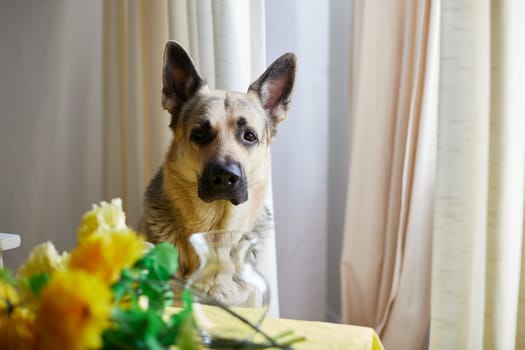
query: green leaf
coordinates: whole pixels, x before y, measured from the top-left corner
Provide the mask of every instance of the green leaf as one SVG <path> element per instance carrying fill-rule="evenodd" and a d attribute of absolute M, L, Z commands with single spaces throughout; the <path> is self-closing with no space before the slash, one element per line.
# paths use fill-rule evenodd
<path fill-rule="evenodd" d="M 138 266 L 148 269 L 150 277 L 163 281 L 167 281 L 176 271 L 178 267 L 178 256 L 176 248 L 170 243 L 166 242 L 158 244 L 146 254 L 143 258 L 138 261 Z"/>
<path fill-rule="evenodd" d="M 105 349 L 164 349 L 159 341 L 159 335 L 165 328 L 165 324 L 163 320 L 160 316 L 149 310 L 143 310 L 137 307 L 128 310 L 114 309 L 111 318 L 114 325 L 103 334 L 104 346 Z"/>
<path fill-rule="evenodd" d="M 120 281 L 132 281 L 136 279 L 136 275 L 137 273 L 131 269 L 127 268 L 126 268 L 122 270 L 121 273 Z"/>
<path fill-rule="evenodd" d="M 120 279 L 111 286 L 112 290 L 114 294 L 114 300 L 117 304 L 122 298 L 128 297 L 132 301 L 136 300 L 135 296 L 136 296 L 137 283 L 135 279 L 135 275 L 139 275 L 128 269 L 124 269 L 121 273 Z"/>
<path fill-rule="evenodd" d="M 51 278 L 50 274 L 48 273 L 41 273 L 32 276 L 27 279 L 27 286 L 32 293 L 36 296 L 39 296 L 41 291 L 49 282 Z"/>
<path fill-rule="evenodd" d="M 191 314 L 192 310 L 193 296 L 191 290 L 189 289 L 184 289 L 182 296 L 182 299 L 185 310 L 188 310 Z"/>
<path fill-rule="evenodd" d="M 178 344 L 183 349 L 187 348 L 181 346 L 180 343 L 187 344 L 192 344 L 196 342 L 196 328 L 192 313 L 188 309 L 184 309 L 176 313 L 171 315 L 166 322 L 166 329 L 160 334 L 160 338 L 163 344 Z M 194 349 L 191 346 L 187 349 Z M 182 337 L 186 339 L 179 339 Z"/>
<path fill-rule="evenodd" d="M 178 334 L 176 344 L 180 349 L 189 350 L 198 350 L 199 346 L 196 340 L 196 333 L 195 324 L 191 315 L 192 314 L 187 314 L 183 319 L 177 334 Z"/>
<path fill-rule="evenodd" d="M 161 282 L 154 280 L 144 280 L 140 282 L 140 289 L 143 295 L 148 298 L 148 304 L 150 309 L 159 314 L 163 314 L 165 306 L 168 306 L 172 304 L 174 295 L 172 290 L 167 282 Z"/>
<path fill-rule="evenodd" d="M 0 268 L 0 280 L 13 285 L 16 285 L 17 282 L 16 279 L 13 274 L 9 269 L 5 268 Z"/>

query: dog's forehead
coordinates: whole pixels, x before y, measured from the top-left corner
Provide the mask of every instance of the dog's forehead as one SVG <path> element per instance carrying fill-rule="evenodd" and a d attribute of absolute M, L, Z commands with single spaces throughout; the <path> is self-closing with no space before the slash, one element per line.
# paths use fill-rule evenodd
<path fill-rule="evenodd" d="M 248 124 L 260 128 L 264 128 L 266 122 L 264 117 L 265 115 L 259 100 L 253 95 L 240 92 L 219 90 L 212 90 L 198 95 L 188 102 L 183 110 L 181 115 L 185 129 L 190 128 L 195 124 L 199 124 L 205 121 L 210 121 L 212 124 L 228 122 L 228 120 L 236 120 L 241 117 L 245 119 Z"/>

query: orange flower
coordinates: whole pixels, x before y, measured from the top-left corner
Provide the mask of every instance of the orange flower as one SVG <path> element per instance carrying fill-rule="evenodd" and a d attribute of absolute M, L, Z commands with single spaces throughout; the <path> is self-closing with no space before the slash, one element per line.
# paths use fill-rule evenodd
<path fill-rule="evenodd" d="M 144 251 L 144 240 L 133 231 L 129 229 L 125 231 L 108 234 L 92 235 L 86 238 L 81 244 L 71 251 L 70 264 L 70 268 L 75 269 L 80 269 L 97 276 L 107 283 L 113 283 L 119 278 L 121 270 L 134 264 L 142 255 Z"/>
<path fill-rule="evenodd" d="M 49 284 L 42 291 L 38 314 L 36 318 L 36 325 L 40 340 L 41 349 L 58 349 L 79 350 L 100 348 L 102 344 L 101 334 L 108 327 L 112 300 L 112 294 L 108 287 L 97 278 L 82 271 L 69 270 L 56 272 Z"/>
<path fill-rule="evenodd" d="M 37 337 L 35 327 L 35 316 L 27 309 L 17 307 L 9 314 L 2 312 L 0 315 L 0 348 L 7 350 L 20 350 L 33 349 L 37 348 Z"/>

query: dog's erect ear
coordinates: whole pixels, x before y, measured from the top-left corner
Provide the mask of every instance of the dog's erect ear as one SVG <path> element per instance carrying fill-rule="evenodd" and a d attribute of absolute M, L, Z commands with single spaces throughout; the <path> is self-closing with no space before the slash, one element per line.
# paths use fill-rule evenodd
<path fill-rule="evenodd" d="M 272 118 L 274 126 L 285 119 L 286 119 L 289 102 L 294 83 L 296 66 L 296 56 L 292 53 L 286 53 L 274 61 L 258 79 L 250 85 L 249 90 L 256 92 L 261 100 L 262 106 Z"/>
<path fill-rule="evenodd" d="M 170 112 L 175 112 L 185 102 L 194 95 L 196 91 L 206 83 L 198 72 L 191 58 L 181 46 L 174 41 L 168 41 L 166 45 L 164 54 L 163 77 L 162 102 L 163 107 Z"/>

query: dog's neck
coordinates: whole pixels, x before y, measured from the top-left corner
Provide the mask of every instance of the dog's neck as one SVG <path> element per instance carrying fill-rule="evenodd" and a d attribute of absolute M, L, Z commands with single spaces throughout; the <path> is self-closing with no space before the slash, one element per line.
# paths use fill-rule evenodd
<path fill-rule="evenodd" d="M 267 182 L 262 182 L 250 187 L 248 201 L 236 206 L 225 200 L 219 200 L 208 203 L 201 200 L 196 194 L 195 188 L 189 187 L 175 176 L 171 176 L 167 170 L 162 168 L 148 188 L 145 209 L 141 231 L 146 234 L 148 239 L 153 242 L 170 241 L 179 249 L 179 273 L 182 277 L 186 277 L 198 267 L 199 261 L 190 244 L 188 238 L 193 233 L 217 230 L 258 231 L 264 232 L 269 227 L 258 227 L 271 221 L 262 219 L 272 215 L 264 206 L 267 187 Z"/>

